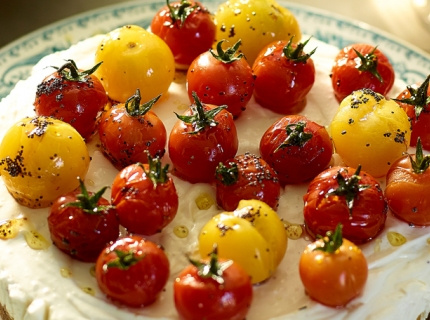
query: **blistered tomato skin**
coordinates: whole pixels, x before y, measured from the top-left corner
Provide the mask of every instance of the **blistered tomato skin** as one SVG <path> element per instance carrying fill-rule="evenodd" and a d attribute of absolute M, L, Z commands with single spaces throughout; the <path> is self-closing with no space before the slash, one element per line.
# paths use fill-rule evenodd
<path fill-rule="evenodd" d="M 392 87 L 395 79 L 395 72 L 388 58 L 376 47 L 366 44 L 360 44 L 348 45 L 340 51 L 336 57 L 332 70 L 331 78 L 332 84 L 336 98 L 340 102 L 354 91 L 365 88 L 369 89 L 382 95 L 385 97 Z M 365 61 L 364 63 L 357 54 L 358 51 L 363 57 Z"/>
<path fill-rule="evenodd" d="M 258 200 L 241 200 L 236 211 L 230 212 L 224 212 L 213 217 L 202 229 L 199 236 L 199 251 L 202 258 L 206 257 L 213 249 L 214 244 L 217 244 L 219 256 L 234 260 L 242 266 L 248 273 L 251 276 L 253 284 L 259 283 L 265 281 L 272 275 L 283 258 L 287 247 L 287 238 L 284 225 L 276 213 L 266 204 Z"/>
<path fill-rule="evenodd" d="M 89 167 L 90 159 L 86 145 L 81 135 L 70 125 L 57 119 L 45 117 L 36 117 L 32 118 L 25 118 L 13 125 L 6 133 L 0 145 L 0 170 L 2 178 L 8 190 L 18 203 L 31 208 L 42 208 L 50 206 L 58 197 L 75 189 L 79 186 L 79 178 L 84 179 Z"/>
<path fill-rule="evenodd" d="M 333 152 L 333 147 L 331 139 L 326 129 L 315 122 L 308 119 L 304 116 L 296 115 L 286 116 L 278 120 L 269 127 L 263 135 L 260 141 L 260 153 L 262 157 L 277 173 L 278 177 L 282 184 L 292 184 L 304 182 L 313 178 L 327 167 L 331 160 Z"/>
<path fill-rule="evenodd" d="M 409 148 L 411 136 L 410 123 L 407 115 L 401 107 L 393 100 L 386 100 L 383 96 L 368 89 L 363 89 L 354 92 L 343 100 L 329 126 L 329 132 L 331 135 L 336 151 L 347 166 L 356 167 L 361 165 L 364 170 L 375 178 L 385 176 L 392 164 L 404 154 Z"/>
<path fill-rule="evenodd" d="M 241 39 L 242 45 L 239 51 L 244 53 L 249 64 L 252 65 L 257 56 L 263 47 L 274 41 L 288 39 L 294 36 L 296 41 L 300 41 L 301 33 L 298 22 L 290 11 L 272 0 L 233 0 L 225 2 L 220 5 L 215 13 L 215 20 L 217 27 L 215 44 L 224 39 L 232 44 Z"/>
<path fill-rule="evenodd" d="M 311 56 L 313 52 L 306 54 L 303 49 L 307 42 L 300 44 L 292 43 L 293 38 L 288 41 L 283 40 L 271 43 L 262 49 L 252 66 L 252 69 L 255 77 L 254 92 L 254 96 L 257 102 L 262 106 L 275 112 L 282 114 L 297 114 L 305 108 L 306 104 L 306 97 L 315 82 L 315 68 Z"/>
<path fill-rule="evenodd" d="M 375 238 L 384 227 L 387 216 L 388 205 L 380 185 L 377 180 L 367 173 L 361 170 L 357 175 L 357 168 L 335 166 L 325 170 L 313 179 L 310 183 L 307 192 L 303 197 L 304 203 L 304 207 L 303 212 L 306 229 L 311 236 L 315 239 L 318 235 L 325 235 L 327 231 L 333 231 L 340 222 L 343 226 L 343 231 L 344 237 L 356 244 L 365 243 Z"/>
<path fill-rule="evenodd" d="M 169 4 L 175 13 L 172 18 L 171 11 L 167 5 L 159 10 L 151 22 L 151 31 L 165 41 L 173 53 L 177 68 L 182 69 L 186 69 L 197 56 L 211 48 L 215 38 L 216 28 L 211 14 L 200 2 L 183 0 Z M 182 23 L 182 17 L 185 18 Z M 177 14 L 180 10 L 182 13 Z"/>
<path fill-rule="evenodd" d="M 101 290 L 109 298 L 126 306 L 138 308 L 146 306 L 154 303 L 165 286 L 169 276 L 170 270 L 169 261 L 164 251 L 154 243 L 134 234 L 133 236 L 124 237 L 109 245 L 101 252 L 97 260 L 95 269 L 97 282 Z"/>
<path fill-rule="evenodd" d="M 58 69 L 63 71 L 55 72 L 47 77 L 37 86 L 36 97 L 34 104 L 35 110 L 37 116 L 43 116 L 54 117 L 70 124 L 81 134 L 84 139 L 90 138 L 97 129 L 98 122 L 101 112 L 108 103 L 108 97 L 102 84 L 98 78 L 92 74 L 77 76 L 84 70 L 78 70 L 75 64 L 70 61 Z M 75 80 L 71 80 L 62 75 L 69 70 L 73 69 L 76 75 Z"/>
<path fill-rule="evenodd" d="M 97 49 L 95 61 L 99 62 L 103 61 L 102 65 L 97 69 L 96 74 L 101 81 L 109 97 L 113 100 L 120 102 L 124 102 L 135 93 L 136 89 L 140 89 L 142 97 L 142 101 L 148 101 L 159 95 L 167 92 L 169 87 L 173 80 L 175 72 L 175 64 L 173 55 L 170 49 L 164 41 L 154 34 L 139 26 L 132 25 L 128 25 L 123 27 L 116 29 L 107 34 Z"/>

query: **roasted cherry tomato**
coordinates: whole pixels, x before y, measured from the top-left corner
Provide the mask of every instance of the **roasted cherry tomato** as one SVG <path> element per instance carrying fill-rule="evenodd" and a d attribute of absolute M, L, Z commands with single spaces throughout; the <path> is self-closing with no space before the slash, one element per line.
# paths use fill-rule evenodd
<path fill-rule="evenodd" d="M 311 244 L 309 244 L 302 254 L 299 263 L 299 271 L 302 282 L 308 295 L 313 299 L 325 305 L 332 307 L 342 307 L 362 293 L 367 281 L 368 273 L 368 266 L 366 258 L 358 247 L 350 241 L 342 237 L 341 225 L 338 225 L 334 232 L 328 231 L 324 237 Z"/>
<path fill-rule="evenodd" d="M 423 151 L 419 137 L 415 155 L 406 155 L 394 162 L 387 174 L 386 181 L 385 195 L 387 199 L 389 207 L 393 214 L 413 226 L 430 226 L 430 200 L 427 195 L 430 185 L 430 169 L 428 169 L 430 162 L 430 155 L 423 156 Z"/>
<path fill-rule="evenodd" d="M 217 27 L 216 38 L 216 43 L 224 39 L 234 44 L 241 39 L 243 43 L 240 49 L 244 54 L 251 66 L 263 47 L 274 41 L 288 39 L 294 36 L 298 42 L 301 37 L 301 33 L 299 25 L 295 17 L 290 11 L 273 0 L 233 0 L 226 1 L 219 5 L 218 9 L 215 13 L 215 19 Z"/>
<path fill-rule="evenodd" d="M 313 85 L 315 80 L 315 68 L 311 55 L 315 52 L 316 48 L 307 54 L 302 51 L 309 40 L 298 44 L 292 43 L 293 37 L 288 42 L 283 40 L 271 43 L 262 50 L 257 57 L 252 67 L 253 72 L 256 78 L 254 88 L 254 96 L 257 102 L 262 106 L 280 114 L 295 114 L 301 111 L 306 105 L 306 97 Z"/>
<path fill-rule="evenodd" d="M 59 196 L 74 190 L 79 186 L 79 178 L 84 179 L 88 170 L 90 161 L 87 147 L 81 135 L 70 125 L 57 119 L 40 116 L 31 118 L 25 118 L 13 125 L 6 133 L 0 145 L 0 173 L 9 192 L 18 203 L 31 208 L 41 208 L 50 206 Z"/>
<path fill-rule="evenodd" d="M 95 270 L 97 282 L 101 290 L 111 299 L 130 307 L 141 307 L 150 305 L 155 301 L 167 282 L 169 276 L 170 268 L 168 259 L 164 251 L 154 243 L 134 234 L 133 236 L 124 237 L 109 245 L 103 250 L 97 260 Z"/>
<path fill-rule="evenodd" d="M 174 292 L 175 306 L 178 313 L 182 319 L 193 320 L 199 320 L 204 319 L 208 320 L 245 319 L 251 305 L 253 294 L 253 289 L 251 279 L 244 269 L 237 263 L 232 260 L 218 258 L 217 251 L 215 250 L 210 254 L 210 258 L 200 261 L 190 259 L 191 264 L 184 269 L 182 271 L 174 281 Z"/>
<path fill-rule="evenodd" d="M 163 123 L 154 112 L 150 110 L 154 103 L 158 100 L 159 96 L 141 105 L 140 104 L 141 98 L 139 88 L 135 94 L 128 99 L 125 104 L 119 104 L 114 106 L 109 110 L 103 113 L 99 127 L 99 133 L 102 150 L 116 167 L 120 169 L 137 162 L 148 163 L 147 152 L 148 150 L 151 157 L 161 157 L 164 155 L 167 138 L 167 133 Z"/>
<path fill-rule="evenodd" d="M 387 202 L 380 185 L 372 176 L 361 170 L 361 168 L 341 167 L 336 166 L 325 170 L 312 180 L 304 197 L 304 218 L 306 229 L 310 235 L 314 238 L 318 235 L 323 235 L 327 232 L 333 230 L 340 222 L 343 226 L 343 230 L 344 236 L 354 243 L 359 244 L 367 242 L 375 238 L 383 228 L 385 224 L 388 209 Z"/>
<path fill-rule="evenodd" d="M 73 59 L 68 61 L 55 72 L 47 77 L 37 86 L 36 97 L 34 104 L 36 115 L 43 116 L 54 117 L 70 124 L 81 134 L 84 139 L 88 139 L 96 130 L 99 117 L 102 111 L 108 103 L 108 97 L 102 84 L 98 78 L 93 74 L 102 62 L 90 69 L 85 71 L 79 70 Z"/>
<path fill-rule="evenodd" d="M 171 4 L 166 0 L 167 4 L 157 12 L 151 23 L 151 31 L 165 41 L 173 53 L 177 68 L 185 70 L 198 55 L 208 50 L 212 47 L 215 37 L 216 29 L 213 17 L 208 10 L 198 1 L 181 0 Z"/>
<path fill-rule="evenodd" d="M 407 114 L 392 100 L 386 100 L 383 96 L 368 89 L 362 89 L 354 92 L 342 101 L 329 126 L 329 131 L 331 135 L 336 151 L 347 166 L 356 167 L 359 165 L 368 173 L 374 177 L 378 177 L 385 176 L 394 161 L 401 157 L 409 148 L 411 135 L 410 124 Z"/>
<path fill-rule="evenodd" d="M 276 121 L 269 127 L 263 135 L 260 141 L 260 152 L 262 157 L 278 174 L 279 180 L 284 184 L 298 183 L 306 181 L 313 178 L 327 167 L 331 160 L 333 152 L 333 147 L 331 139 L 326 129 L 322 126 L 308 119 L 304 116 L 296 115 L 286 116 Z"/>
<path fill-rule="evenodd" d="M 194 91 L 199 96 L 202 102 L 215 105 L 227 105 L 227 109 L 234 117 L 238 117 L 246 108 L 247 104 L 251 98 L 253 93 L 254 79 L 251 68 L 242 54 L 236 54 L 240 44 L 240 40 L 235 44 L 224 51 L 221 47 L 223 40 L 218 43 L 216 54 L 212 49 L 198 56 L 192 63 L 187 73 L 187 88 L 190 101 L 194 102 L 192 94 Z"/>
<path fill-rule="evenodd" d="M 393 85 L 395 77 L 395 72 L 388 58 L 376 47 L 366 44 L 353 44 L 346 47 L 341 50 L 336 57 L 332 70 L 331 77 L 332 84 L 336 98 L 340 102 L 354 91 L 365 88 L 370 89 L 384 96 L 389 92 Z"/>
<path fill-rule="evenodd" d="M 174 167 L 174 173 L 181 178 L 192 183 L 214 181 L 216 168 L 219 163 L 231 158 L 235 157 L 238 147 L 238 138 L 235 124 L 232 115 L 225 110 L 226 106 L 218 106 L 207 104 L 202 104 L 197 95 L 193 94 L 195 102 L 183 115 L 177 115 L 178 119 L 171 131 L 168 144 L 169 155 Z"/>
<path fill-rule="evenodd" d="M 152 159 L 151 155 L 147 155 L 149 162 L 145 164 L 138 163 L 127 166 L 119 172 L 113 182 L 111 191 L 112 203 L 116 207 L 120 223 L 125 228 L 131 233 L 136 233 L 146 235 L 152 235 L 160 231 L 171 222 L 176 215 L 178 207 L 178 197 L 174 183 L 172 179 L 168 174 L 168 164 L 163 167 L 159 158 Z"/>
<path fill-rule="evenodd" d="M 415 147 L 419 136 L 423 148 L 430 151 L 430 103 L 428 102 L 430 95 L 429 80 L 430 82 L 430 74 L 420 86 L 407 86 L 407 89 L 400 93 L 395 100 L 406 112 L 411 122 L 412 130 L 410 145 Z"/>
<path fill-rule="evenodd" d="M 80 183 L 80 191 L 76 191 L 68 193 L 60 197 L 54 202 L 49 211 L 48 224 L 52 241 L 59 249 L 74 258 L 86 262 L 95 262 L 103 248 L 110 242 L 116 240 L 119 235 L 119 223 L 117 217 L 115 208 L 111 206 L 108 200 L 102 197 L 107 187 L 103 188 L 96 193 L 88 192 L 82 180 Z"/>
<path fill-rule="evenodd" d="M 102 82 L 108 94 L 111 99 L 120 102 L 124 102 L 135 93 L 136 89 L 140 89 L 143 101 L 148 101 L 159 95 L 167 92 L 169 87 L 173 80 L 175 72 L 175 64 L 173 55 L 170 49 L 165 42 L 156 35 L 139 26 L 132 25 L 129 25 L 116 29 L 107 34 L 101 42 L 96 52 L 96 62 L 104 62 L 97 70 L 96 74 Z"/>
<path fill-rule="evenodd" d="M 263 282 L 272 276 L 285 255 L 288 240 L 283 223 L 275 211 L 262 201 L 256 200 L 242 200 L 235 211 L 231 212 L 223 212 L 213 217 L 202 229 L 199 236 L 199 251 L 202 258 L 207 257 L 212 251 L 216 243 L 220 257 L 231 259 L 241 265 L 251 277 L 253 284 Z"/>
<path fill-rule="evenodd" d="M 239 155 L 234 158 L 219 164 L 216 169 L 216 196 L 218 205 L 227 211 L 232 211 L 236 209 L 241 200 L 246 200 L 255 199 L 263 201 L 273 209 L 276 210 L 280 196 L 280 185 L 278 177 L 275 171 L 261 158 L 249 153 L 243 155 Z"/>

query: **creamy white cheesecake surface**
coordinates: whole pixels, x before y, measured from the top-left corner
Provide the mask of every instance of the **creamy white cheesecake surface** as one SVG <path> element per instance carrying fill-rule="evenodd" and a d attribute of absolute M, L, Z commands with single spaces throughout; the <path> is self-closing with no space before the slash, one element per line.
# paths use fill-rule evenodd
<path fill-rule="evenodd" d="M 215 199 L 215 187 L 205 184 L 190 184 L 174 177 L 180 201 L 178 214 L 171 224 L 151 239 L 163 245 L 169 258 L 171 266 L 170 280 L 158 300 L 152 306 L 133 310 L 112 304 L 98 288 L 92 273 L 92 264 L 75 261 L 51 244 L 47 222 L 48 209 L 29 209 L 18 205 L 0 181 L 0 220 L 27 218 L 26 227 L 14 239 L 0 240 L 0 251 L 3 257 L 0 261 L 0 301 L 15 320 L 120 319 L 178 319 L 173 302 L 172 281 L 187 263 L 185 255 L 195 253 L 198 233 L 207 220 L 220 211 L 215 204 L 206 210 L 199 210 L 195 201 L 197 197 L 205 193 Z M 273 277 L 259 286 L 255 286 L 253 303 L 247 320 L 278 319 L 414 319 L 430 312 L 430 248 L 428 230 L 424 228 L 411 228 L 407 224 L 396 219 L 389 213 L 385 229 L 376 239 L 361 247 L 367 258 L 369 266 L 369 276 L 364 293 L 342 309 L 328 308 L 313 301 L 306 296 L 298 274 L 298 260 L 309 239 L 290 240 L 285 257 Z M 80 43 L 67 50 L 47 56 L 38 63 L 29 79 L 19 82 L 11 94 L 0 102 L 0 139 L 12 124 L 24 117 L 34 115 L 33 104 L 37 84 L 47 75 L 55 71 L 48 66 L 61 66 L 65 59 L 73 59 L 80 68 L 87 69 L 93 65 L 94 54 L 102 36 L 96 36 Z M 338 107 L 332 91 L 329 73 L 338 49 L 311 38 L 307 48 L 319 47 L 313 57 L 317 71 L 316 82 L 307 99 L 307 105 L 302 114 L 323 125 L 328 125 Z M 248 151 L 257 155 L 260 138 L 267 128 L 281 116 L 262 108 L 252 99 L 247 109 L 236 121 L 240 142 L 238 155 Z M 185 89 L 185 75 L 178 75 L 168 92 L 152 110 L 163 120 L 168 133 L 176 120 L 174 112 L 181 113 L 190 105 Z M 97 135 L 88 144 L 92 161 L 85 182 L 89 190 L 94 191 L 111 184 L 118 171 L 110 163 L 99 150 Z M 287 187 L 282 192 L 278 213 L 282 219 L 295 223 L 302 223 L 303 196 L 307 189 L 307 184 Z M 29 233 L 24 230 L 34 230 L 41 234 L 50 244 L 47 248 L 39 250 L 32 249 L 24 238 Z M 388 242 L 386 235 L 388 231 L 396 231 L 406 237 L 407 241 L 403 246 L 395 247 Z M 173 230 L 184 226 L 190 231 L 186 238 L 178 238 Z M 396 96 L 406 85 L 397 80 L 390 96 Z M 104 196 L 109 199 L 109 189 Z M 167 153 L 164 161 L 169 162 Z"/>

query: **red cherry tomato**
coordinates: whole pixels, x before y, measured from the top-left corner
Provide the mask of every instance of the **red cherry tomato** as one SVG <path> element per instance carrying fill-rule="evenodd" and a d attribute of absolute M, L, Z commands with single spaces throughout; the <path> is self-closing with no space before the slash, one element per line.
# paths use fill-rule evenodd
<path fill-rule="evenodd" d="M 103 109 L 108 103 L 108 97 L 102 84 L 98 78 L 92 74 L 100 64 L 96 65 L 92 69 L 85 71 L 79 70 L 73 60 L 68 60 L 68 62 L 61 67 L 55 72 L 44 79 L 37 87 L 36 98 L 34 103 L 36 115 L 43 116 L 54 117 L 70 124 L 79 132 L 84 139 L 88 139 L 96 130 L 99 117 Z"/>
<path fill-rule="evenodd" d="M 48 222 L 51 238 L 55 246 L 67 254 L 76 259 L 86 262 L 95 262 L 99 254 L 106 244 L 117 239 L 119 235 L 119 223 L 116 215 L 116 211 L 102 195 L 106 188 L 103 188 L 95 194 L 87 191 L 83 183 L 81 181 L 81 191 L 70 192 L 58 198 L 52 205 L 49 211 Z"/>
<path fill-rule="evenodd" d="M 162 249 L 155 244 L 137 235 L 121 238 L 106 247 L 101 253 L 97 260 L 95 270 L 97 282 L 101 290 L 111 299 L 130 307 L 141 307 L 150 305 L 155 301 L 167 282 L 170 270 L 168 258 Z"/>
<path fill-rule="evenodd" d="M 300 115 L 284 116 L 272 124 L 263 135 L 260 141 L 260 152 L 262 157 L 278 174 L 279 180 L 285 184 L 291 184 L 303 182 L 313 178 L 319 173 L 323 171 L 330 163 L 333 152 L 333 145 L 327 130 L 322 126 Z"/>
<path fill-rule="evenodd" d="M 176 215 L 178 207 L 178 197 L 174 183 L 171 177 L 167 175 L 168 165 L 162 168 L 159 158 L 152 159 L 149 155 L 149 164 L 133 164 L 125 168 L 119 172 L 113 182 L 111 191 L 112 203 L 116 207 L 120 223 L 125 228 L 131 233 L 136 233 L 146 235 L 152 235 L 160 231 L 171 222 Z"/>
<path fill-rule="evenodd" d="M 224 110 L 225 106 L 218 107 L 214 105 L 206 104 L 202 104 L 197 96 L 194 93 L 195 103 L 181 116 L 177 115 L 179 119 L 174 125 L 170 134 L 168 145 L 169 155 L 174 167 L 174 173 L 181 178 L 192 183 L 203 182 L 212 182 L 215 178 L 215 171 L 218 164 L 235 156 L 238 148 L 238 138 L 235 124 L 232 115 L 228 111 Z"/>
<path fill-rule="evenodd" d="M 430 89 L 429 87 L 430 75 L 419 87 L 415 86 L 409 86 L 397 96 L 396 101 L 406 112 L 410 120 L 412 129 L 410 146 L 416 146 L 418 138 L 420 138 L 423 148 L 430 151 L 430 103 L 426 103 L 430 95 Z"/>
<path fill-rule="evenodd" d="M 251 305 L 253 293 L 253 289 L 250 277 L 240 265 L 232 260 L 218 259 L 216 254 L 212 253 L 210 258 L 200 262 L 194 261 L 181 272 L 174 282 L 174 292 L 175 306 L 181 319 L 194 320 L 207 319 L 205 320 L 245 319 Z"/>
<path fill-rule="evenodd" d="M 387 212 L 387 203 L 378 181 L 364 171 L 360 172 L 361 168 L 339 167 L 332 167 L 322 172 L 312 180 L 304 197 L 304 218 L 306 229 L 310 235 L 314 238 L 318 235 L 323 235 L 327 232 L 333 230 L 340 222 L 343 226 L 343 233 L 346 238 L 357 244 L 368 242 L 378 235 L 383 228 L 385 224 Z"/>
<path fill-rule="evenodd" d="M 177 67 L 184 68 L 188 67 L 193 60 L 200 54 L 208 50 L 212 47 L 215 38 L 216 28 L 211 13 L 199 2 L 195 1 L 181 0 L 170 5 L 168 0 L 167 5 L 159 10 L 151 22 L 151 31 L 165 41 L 173 53 Z"/>
<path fill-rule="evenodd" d="M 161 157 L 164 155 L 167 138 L 167 133 L 163 123 L 154 112 L 150 110 L 154 103 L 158 100 L 159 96 L 140 106 L 140 92 L 138 88 L 135 95 L 131 96 L 125 104 L 119 104 L 114 106 L 109 110 L 103 113 L 99 126 L 99 133 L 101 145 L 103 151 L 111 161 L 113 165 L 119 169 L 138 162 L 144 163 L 148 163 L 148 159 L 146 151 L 148 151 L 151 157 Z"/>
<path fill-rule="evenodd" d="M 397 160 L 391 167 L 387 173 L 386 182 L 385 195 L 387 199 L 389 207 L 393 214 L 413 226 L 430 226 L 430 200 L 427 195 L 430 185 L 430 169 L 428 169 L 430 162 L 430 155 L 423 156 L 422 149 L 420 140 L 418 140 L 416 155 L 407 155 Z"/>
<path fill-rule="evenodd" d="M 315 51 L 315 49 L 308 54 L 303 53 L 303 49 L 309 40 L 301 44 L 292 43 L 293 37 L 288 41 L 279 41 L 271 43 L 262 50 L 257 57 L 252 67 L 253 72 L 255 76 L 254 95 L 257 102 L 263 107 L 281 114 L 295 114 L 301 111 L 306 105 L 306 97 L 313 85 L 315 80 L 315 68 L 311 56 Z"/>
<path fill-rule="evenodd" d="M 227 211 L 232 211 L 237 208 L 240 200 L 247 200 L 256 199 L 264 202 L 275 210 L 277 207 L 281 189 L 278 177 L 275 171 L 261 158 L 249 153 L 243 155 L 239 155 L 234 158 L 219 164 L 216 169 L 216 196 L 218 205 Z"/>
<path fill-rule="evenodd" d="M 299 271 L 301 279 L 307 293 L 310 297 L 323 304 L 332 307 L 342 307 L 356 297 L 361 294 L 367 281 L 368 273 L 368 265 L 365 257 L 359 248 L 353 243 L 346 239 L 342 238 L 339 226 L 334 233 L 329 232 L 324 238 L 320 239 L 313 243 L 308 245 L 302 254 L 299 263 Z"/>
<path fill-rule="evenodd" d="M 193 102 L 192 92 L 196 92 L 202 102 L 215 105 L 228 105 L 227 110 L 236 118 L 246 109 L 246 105 L 252 97 L 254 85 L 254 79 L 251 68 L 242 54 L 237 55 L 236 53 L 241 41 L 239 41 L 233 46 L 224 51 L 221 46 L 224 41 L 220 41 L 217 46 L 217 53 L 212 50 L 201 54 L 192 62 L 187 73 L 187 88 L 190 101 Z"/>
<path fill-rule="evenodd" d="M 342 49 L 336 57 L 332 70 L 331 78 L 332 84 L 336 98 L 340 102 L 354 91 L 366 88 L 385 96 L 393 86 L 395 75 L 394 69 L 386 56 L 376 47 L 366 44 L 352 44 Z"/>

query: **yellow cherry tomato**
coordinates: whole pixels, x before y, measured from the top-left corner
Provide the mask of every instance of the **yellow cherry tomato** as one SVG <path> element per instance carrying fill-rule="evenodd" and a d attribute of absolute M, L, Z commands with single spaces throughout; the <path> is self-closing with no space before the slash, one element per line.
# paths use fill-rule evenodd
<path fill-rule="evenodd" d="M 375 177 L 380 177 L 385 175 L 393 162 L 399 158 L 407 151 L 410 144 L 411 131 L 407 114 L 399 106 L 394 100 L 386 100 L 383 96 L 368 89 L 363 89 L 354 92 L 342 101 L 337 112 L 332 121 L 329 128 L 336 151 L 340 156 L 347 166 L 356 167 L 361 164 L 363 170 Z"/>
<path fill-rule="evenodd" d="M 45 117 L 35 117 L 33 118 L 25 118 L 13 125 L 6 133 L 0 145 L 0 173 L 8 190 L 18 203 L 31 208 L 41 208 L 49 206 L 58 197 L 77 188 L 79 184 L 79 178 L 84 179 L 89 167 L 90 159 L 86 145 L 80 134 L 70 125 L 62 121 Z"/>
<path fill-rule="evenodd" d="M 248 62 L 251 66 L 259 53 L 265 46 L 272 42 L 279 40 L 289 40 L 293 35 L 295 43 L 301 39 L 301 33 L 299 25 L 293 14 L 287 9 L 283 7 L 273 0 L 232 0 L 221 4 L 218 8 L 214 15 L 217 28 L 215 44 L 224 39 L 228 41 L 225 46 L 231 46 L 239 40 L 243 41 L 239 50 L 244 53 Z"/>
<path fill-rule="evenodd" d="M 173 80 L 175 72 L 175 64 L 173 54 L 165 42 L 161 38 L 139 26 L 133 25 L 128 25 L 112 31 L 105 36 L 98 48 L 96 52 L 96 63 L 103 62 L 96 72 L 96 74 L 103 84 L 110 98 L 120 102 L 124 102 L 137 91 L 135 89 L 140 89 L 142 101 L 148 101 L 154 98 L 160 94 L 164 94 L 168 89 Z"/>
<path fill-rule="evenodd" d="M 207 257 L 213 250 L 214 245 L 217 245 L 219 256 L 228 259 L 232 259 L 241 265 L 251 277 L 253 283 L 259 283 L 269 278 L 275 271 L 284 256 L 287 246 L 287 238 L 283 223 L 274 211 L 266 204 L 258 200 L 243 200 L 238 204 L 238 209 L 232 212 L 224 212 L 213 217 L 202 229 L 199 238 L 199 251 L 202 257 Z"/>

